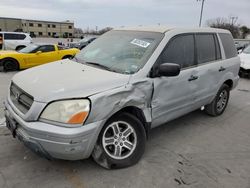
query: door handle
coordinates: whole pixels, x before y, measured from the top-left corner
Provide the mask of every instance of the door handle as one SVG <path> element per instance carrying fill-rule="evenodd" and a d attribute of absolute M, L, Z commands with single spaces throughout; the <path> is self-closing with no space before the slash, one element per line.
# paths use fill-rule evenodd
<path fill-rule="evenodd" d="M 191 76 L 188 80 L 188 81 L 192 81 L 198 79 L 198 76 L 191 75 Z"/>
<path fill-rule="evenodd" d="M 226 70 L 227 69 L 221 66 L 219 70 L 217 71 L 221 72 Z"/>

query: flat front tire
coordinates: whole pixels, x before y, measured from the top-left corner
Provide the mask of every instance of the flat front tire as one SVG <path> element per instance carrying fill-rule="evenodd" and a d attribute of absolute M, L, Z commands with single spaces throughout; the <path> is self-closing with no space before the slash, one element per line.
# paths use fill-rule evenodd
<path fill-rule="evenodd" d="M 134 116 L 128 113 L 122 113 L 110 119 L 104 126 L 100 134 L 92 154 L 93 159 L 100 165 L 105 168 L 109 169 L 122 168 L 130 166 L 138 162 L 144 152 L 146 139 L 146 135 L 145 130 L 142 123 Z"/>
<path fill-rule="evenodd" d="M 228 103 L 228 102 L 230 95 L 230 89 L 228 85 L 224 84 L 223 84 L 219 90 L 216 96 L 213 101 L 209 104 L 205 106 L 205 109 L 206 113 L 212 116 L 218 116 L 222 114 L 225 110 Z"/>

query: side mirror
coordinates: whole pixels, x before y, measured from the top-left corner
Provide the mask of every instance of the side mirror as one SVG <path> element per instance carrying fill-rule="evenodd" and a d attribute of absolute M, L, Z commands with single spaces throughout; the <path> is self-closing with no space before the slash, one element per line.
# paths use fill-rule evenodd
<path fill-rule="evenodd" d="M 161 76 L 171 77 L 178 76 L 180 72 L 180 65 L 171 63 L 164 63 L 160 65 L 159 66 L 156 71 L 157 71 L 156 74 L 156 76 L 160 77 Z"/>
<path fill-rule="evenodd" d="M 42 51 L 37 51 L 36 54 L 38 55 L 42 53 Z"/>

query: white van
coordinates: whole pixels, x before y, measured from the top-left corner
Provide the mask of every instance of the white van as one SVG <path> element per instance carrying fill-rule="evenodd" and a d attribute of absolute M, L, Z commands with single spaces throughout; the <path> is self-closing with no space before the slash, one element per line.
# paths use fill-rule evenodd
<path fill-rule="evenodd" d="M 17 32 L 0 32 L 0 50 L 19 50 L 25 47 L 32 42 L 32 39 L 29 34 L 25 33 Z"/>

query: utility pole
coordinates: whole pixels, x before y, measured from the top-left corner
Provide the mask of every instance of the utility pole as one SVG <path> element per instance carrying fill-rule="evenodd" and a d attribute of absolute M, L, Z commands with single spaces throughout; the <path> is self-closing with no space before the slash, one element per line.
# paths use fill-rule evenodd
<path fill-rule="evenodd" d="M 232 27 L 236 22 L 237 22 L 238 18 L 237 16 L 231 16 L 230 18 Z"/>
<path fill-rule="evenodd" d="M 196 0 L 199 1 L 197 2 L 202 1 L 202 3 L 200 15 L 199 27 L 201 27 L 202 21 L 203 12 L 204 4 L 205 0 Z"/>

